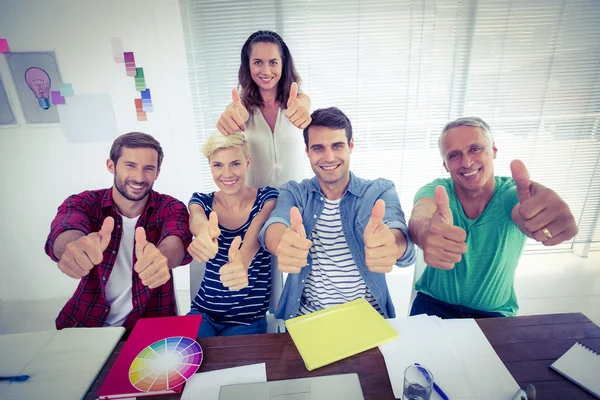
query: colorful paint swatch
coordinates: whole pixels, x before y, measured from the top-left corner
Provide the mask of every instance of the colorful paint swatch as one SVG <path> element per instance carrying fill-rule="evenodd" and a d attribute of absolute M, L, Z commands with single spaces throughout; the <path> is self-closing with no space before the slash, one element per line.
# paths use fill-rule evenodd
<path fill-rule="evenodd" d="M 125 62 L 124 57 L 124 52 L 123 48 L 122 39 L 120 38 L 111 38 L 111 44 L 113 57 L 116 63 L 123 63 Z"/>
<path fill-rule="evenodd" d="M 0 53 L 6 53 L 10 52 L 10 50 L 7 39 L 5 38 L 0 38 Z"/>
<path fill-rule="evenodd" d="M 51 96 L 51 100 L 52 104 L 56 105 L 59 104 L 65 104 L 65 98 L 62 96 L 60 91 L 52 91 L 50 92 Z"/>
<path fill-rule="evenodd" d="M 136 74 L 136 70 L 134 54 L 133 52 L 123 52 L 126 69 L 126 74 L 129 76 L 135 76 Z"/>
<path fill-rule="evenodd" d="M 152 100 L 151 97 L 150 90 L 149 88 L 141 92 L 141 96 L 142 106 L 143 111 L 148 112 L 152 112 L 153 110 Z"/>
<path fill-rule="evenodd" d="M 181 385 L 195 374 L 203 360 L 203 353 L 201 347 L 195 340 L 185 337 L 171 337 L 157 341 L 143 349 L 132 362 L 129 371 L 129 380 L 135 388 L 143 392 L 153 392 L 169 390 Z"/>
<path fill-rule="evenodd" d="M 145 111 L 143 110 L 142 99 L 134 99 L 136 109 L 137 119 L 139 121 L 147 121 L 147 116 Z"/>
<path fill-rule="evenodd" d="M 74 93 L 73 88 L 71 83 L 61 83 L 60 88 L 60 94 L 65 97 L 69 97 L 74 96 Z"/>
<path fill-rule="evenodd" d="M 143 91 L 146 89 L 146 85 L 143 68 L 136 68 L 136 74 L 135 79 L 136 91 Z"/>

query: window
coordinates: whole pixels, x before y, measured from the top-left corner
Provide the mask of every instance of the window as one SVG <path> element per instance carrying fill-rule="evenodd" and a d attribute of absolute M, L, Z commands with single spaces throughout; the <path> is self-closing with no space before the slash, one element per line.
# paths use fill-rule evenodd
<path fill-rule="evenodd" d="M 251 33 L 262 28 L 278 31 L 289 46 L 303 81 L 301 88 L 313 99 L 312 108 L 337 106 L 349 116 L 353 124 L 356 146 L 352 158 L 352 168 L 358 175 L 369 178 L 384 177 L 395 182 L 405 213 L 410 213 L 414 194 L 421 186 L 437 177 L 446 176 L 437 147 L 438 134 L 446 122 L 462 116 L 477 115 L 490 124 L 499 151 L 496 163 L 496 175 L 510 175 L 509 162 L 516 157 L 524 161 L 533 179 L 557 191 L 569 204 L 581 230 L 574 242 L 600 241 L 600 37 L 600 7 L 596 0 L 547 0 L 518 2 L 501 0 L 327 1 L 228 1 L 180 0 L 199 144 L 212 132 L 222 111 L 230 101 L 231 89 L 236 86 L 241 46 Z M 205 191 L 214 188 L 208 169 L 204 177 Z M 550 250 L 529 240 L 526 250 Z M 551 250 L 571 249 L 573 240 Z"/>

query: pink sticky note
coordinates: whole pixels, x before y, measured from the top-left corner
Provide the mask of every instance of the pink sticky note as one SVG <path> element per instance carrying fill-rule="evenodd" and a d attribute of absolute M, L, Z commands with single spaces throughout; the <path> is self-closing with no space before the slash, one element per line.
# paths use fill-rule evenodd
<path fill-rule="evenodd" d="M 10 51 L 7 39 L 3 38 L 0 38 L 0 53 L 5 53 L 10 52 Z"/>
<path fill-rule="evenodd" d="M 65 104 L 65 98 L 62 96 L 60 91 L 52 91 L 50 92 L 51 96 L 51 100 L 52 104 L 56 105 L 57 104 Z"/>

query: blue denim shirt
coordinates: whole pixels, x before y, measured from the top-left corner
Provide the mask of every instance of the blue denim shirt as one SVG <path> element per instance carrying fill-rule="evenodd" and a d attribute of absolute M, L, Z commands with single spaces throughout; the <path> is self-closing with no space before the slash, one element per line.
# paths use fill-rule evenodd
<path fill-rule="evenodd" d="M 343 233 L 356 265 L 366 285 L 378 302 L 386 318 L 395 318 L 395 310 L 388 290 L 385 274 L 372 272 L 366 267 L 363 236 L 364 230 L 371 216 L 373 206 L 378 199 L 383 199 L 385 203 L 384 223 L 390 228 L 396 228 L 402 231 L 407 239 L 407 248 L 404 254 L 396 263 L 399 267 L 405 267 L 413 264 L 415 260 L 415 247 L 409 236 L 403 212 L 393 182 L 384 179 L 369 180 L 358 178 L 350 171 L 350 182 L 340 202 L 340 214 Z M 265 238 L 268 227 L 274 223 L 281 223 L 290 226 L 290 209 L 294 206 L 300 210 L 306 232 L 309 237 L 324 207 L 324 196 L 320 188 L 317 177 L 306 179 L 299 183 L 292 181 L 281 186 L 276 206 L 259 234 L 260 243 L 266 248 Z M 312 267 L 312 258 L 309 253 L 308 264 L 297 274 L 288 274 L 283 291 L 275 315 L 279 319 L 288 319 L 297 316 L 305 281 Z"/>

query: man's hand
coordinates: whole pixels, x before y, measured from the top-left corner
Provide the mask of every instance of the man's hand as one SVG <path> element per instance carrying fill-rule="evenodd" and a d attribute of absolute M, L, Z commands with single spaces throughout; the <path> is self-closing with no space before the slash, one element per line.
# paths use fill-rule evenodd
<path fill-rule="evenodd" d="M 516 184 L 519 203 L 513 211 L 513 220 L 526 235 L 547 246 L 555 245 L 574 237 L 578 231 L 574 218 L 568 206 L 556 192 L 538 183 L 531 181 L 525 165 L 519 160 L 513 160 L 510 165 L 513 179 Z"/>
<path fill-rule="evenodd" d="M 422 247 L 425 262 L 432 267 L 449 270 L 454 268 L 454 264 L 461 261 L 462 255 L 467 251 L 466 240 L 466 232 L 461 228 L 453 225 L 453 220 L 452 213 L 449 206 L 449 199 L 444 186 L 436 186 L 434 193 L 434 198 L 437 208 L 430 221 L 428 229 L 423 236 Z"/>
<path fill-rule="evenodd" d="M 295 274 L 307 265 L 309 249 L 312 245 L 311 241 L 307 239 L 300 212 L 295 206 L 290 209 L 290 221 L 291 225 L 286 229 L 282 238 L 276 250 L 276 254 L 278 258 L 278 269 L 283 272 Z"/>
<path fill-rule="evenodd" d="M 134 266 L 134 269 L 138 274 L 144 285 L 151 289 L 158 287 L 169 281 L 170 277 L 170 272 L 167 259 L 155 245 L 146 240 L 146 234 L 143 227 L 137 227 L 135 233 L 135 250 L 137 261 Z"/>
<path fill-rule="evenodd" d="M 391 272 L 397 259 L 398 247 L 397 249 L 395 236 L 383 221 L 385 213 L 385 201 L 379 198 L 376 202 L 372 210 L 372 215 L 368 222 L 363 234 L 365 257 L 365 261 L 368 268 L 371 272 L 384 273 Z"/>
<path fill-rule="evenodd" d="M 92 268 L 102 262 L 103 258 L 103 253 L 107 248 L 111 239 L 111 234 L 114 228 L 114 219 L 111 217 L 106 217 L 99 232 L 93 232 L 68 244 L 58 263 L 58 268 L 67 275 L 75 279 L 79 279 L 87 275 Z"/>
<path fill-rule="evenodd" d="M 234 88 L 232 91 L 232 102 L 221 115 L 216 127 L 223 135 L 227 136 L 236 132 L 245 131 L 246 127 L 245 122 L 249 119 L 249 114 L 246 108 L 242 104 L 238 91 Z"/>
<path fill-rule="evenodd" d="M 298 94 L 298 85 L 295 81 L 291 86 L 290 93 L 287 103 L 287 109 L 285 112 L 285 116 L 289 119 L 292 124 L 298 128 L 303 129 L 310 124 L 311 120 L 312 121 L 308 107 L 297 98 Z"/>
<path fill-rule="evenodd" d="M 229 288 L 230 291 L 238 291 L 248 286 L 249 285 L 248 276 L 248 269 L 243 265 L 242 256 L 240 252 L 240 248 L 242 241 L 241 237 L 237 235 L 232 242 L 228 254 L 228 260 L 229 262 L 219 269 L 220 280 L 225 287 Z"/>
<path fill-rule="evenodd" d="M 218 224 L 218 216 L 213 210 L 209 216 L 207 228 L 198 233 L 188 248 L 188 251 L 197 262 L 205 262 L 215 257 L 218 252 L 218 238 L 221 233 Z"/>

